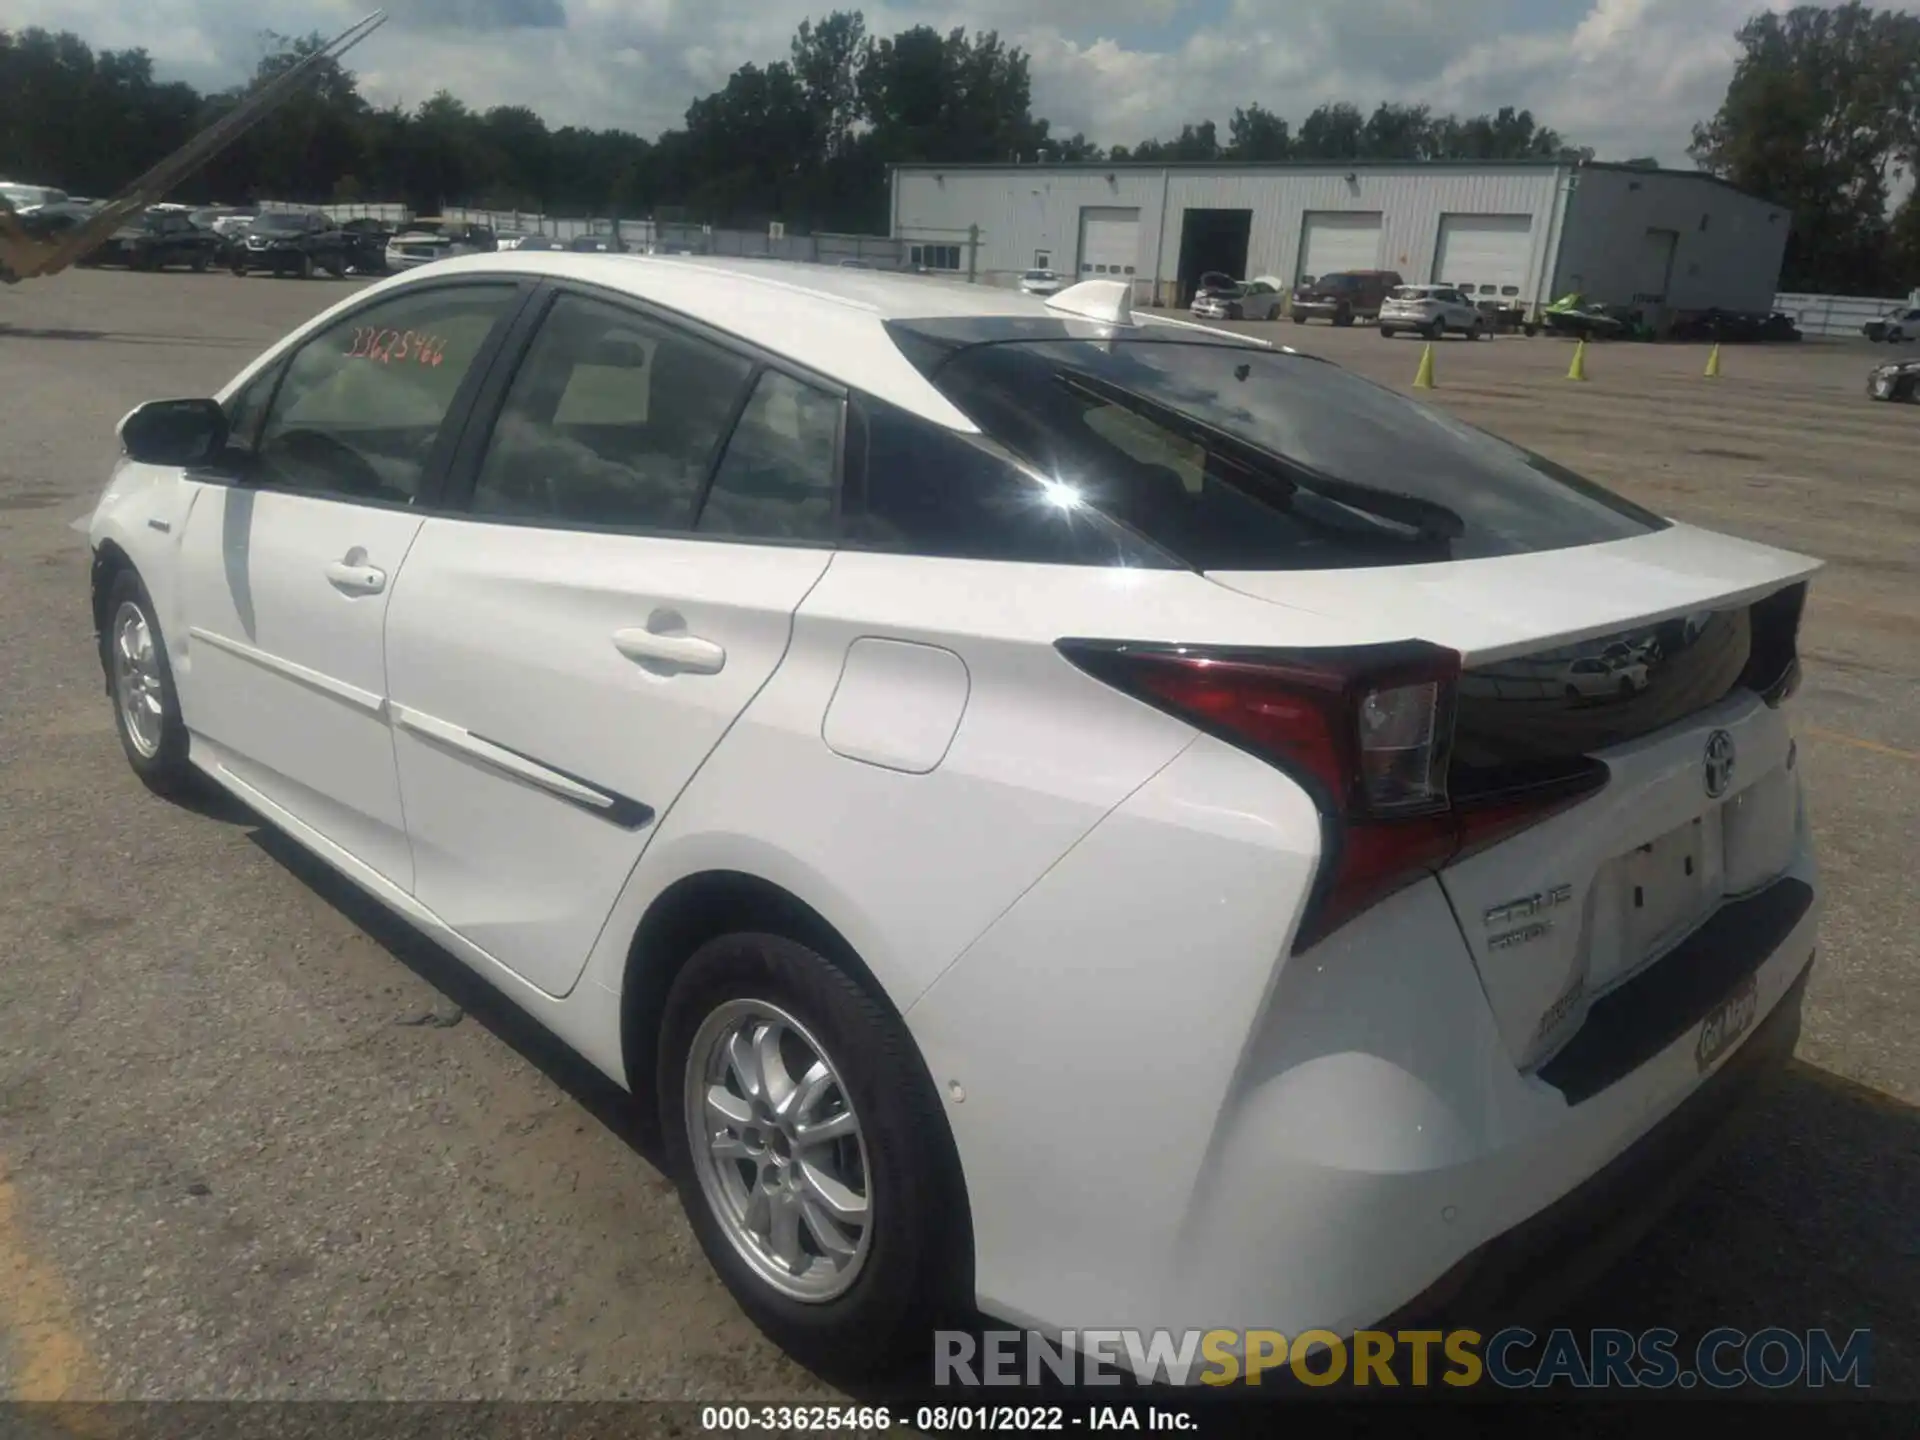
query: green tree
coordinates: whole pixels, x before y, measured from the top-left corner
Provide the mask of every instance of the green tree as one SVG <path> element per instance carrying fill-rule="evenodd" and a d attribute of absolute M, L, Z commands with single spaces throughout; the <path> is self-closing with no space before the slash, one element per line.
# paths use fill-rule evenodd
<path fill-rule="evenodd" d="M 1753 17 L 1737 33 L 1741 53 L 1725 98 L 1713 119 L 1695 126 L 1690 154 L 1700 167 L 1789 208 L 1793 219 L 1782 278 L 1786 289 L 1830 293 L 1877 293 L 1899 283 L 1888 215 L 1891 182 L 1913 169 L 1920 126 L 1920 14 L 1880 10 L 1852 0 L 1832 8 L 1809 5 Z"/>
<path fill-rule="evenodd" d="M 1293 143 L 1288 122 L 1255 102 L 1247 107 L 1235 109 L 1229 123 L 1229 139 L 1227 153 L 1232 159 L 1247 162 L 1280 161 L 1288 159 L 1292 153 Z"/>

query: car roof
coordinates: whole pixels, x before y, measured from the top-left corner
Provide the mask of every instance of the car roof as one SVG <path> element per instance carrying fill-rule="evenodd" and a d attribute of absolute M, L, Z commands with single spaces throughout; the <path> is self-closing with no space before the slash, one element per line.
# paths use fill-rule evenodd
<path fill-rule="evenodd" d="M 992 320 L 1065 323 L 1067 337 L 1101 338 L 1111 334 L 1106 327 L 1069 318 L 1016 289 L 877 270 L 751 258 L 542 251 L 499 252 L 452 258 L 380 283 L 382 289 L 467 273 L 537 275 L 594 285 L 654 303 L 788 359 L 827 378 L 867 392 L 954 429 L 978 429 L 915 368 L 884 328 L 889 321 Z M 1220 332 L 1221 343 L 1246 343 L 1236 335 Z M 1173 324 L 1142 314 L 1147 324 Z"/>

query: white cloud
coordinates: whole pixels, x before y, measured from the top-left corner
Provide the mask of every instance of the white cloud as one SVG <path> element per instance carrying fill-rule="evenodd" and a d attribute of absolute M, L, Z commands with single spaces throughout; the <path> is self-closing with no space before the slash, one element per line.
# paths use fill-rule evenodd
<path fill-rule="evenodd" d="M 1287 0 L 888 0 L 864 8 L 871 33 L 886 34 L 914 23 L 994 29 L 1032 54 L 1036 109 L 1061 131 L 1115 144 L 1175 133 L 1183 122 L 1214 119 L 1223 129 L 1235 106 L 1257 101 L 1297 123 L 1322 100 L 1349 99 L 1367 109 L 1386 98 L 1472 114 L 1511 104 L 1611 158 L 1648 154 L 1682 165 L 1692 123 L 1715 110 L 1731 72 L 1737 30 L 1757 0 Z M 529 104 L 556 124 L 619 125 L 649 134 L 679 123 L 690 100 L 717 87 L 742 62 L 782 59 L 798 21 L 859 0 L 385 0 L 393 20 L 350 60 L 372 99 L 415 103 L 443 86 L 476 105 Z M 261 53 L 260 32 L 337 31 L 377 0 L 112 0 L 9 0 L 7 24 L 72 28 L 96 46 L 147 46 L 160 69 L 204 85 L 239 80 Z M 540 24 L 564 8 L 565 27 Z"/>

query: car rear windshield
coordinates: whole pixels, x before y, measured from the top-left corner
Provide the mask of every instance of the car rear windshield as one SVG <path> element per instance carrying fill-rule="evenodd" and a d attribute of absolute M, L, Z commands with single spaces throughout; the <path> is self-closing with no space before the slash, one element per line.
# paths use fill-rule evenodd
<path fill-rule="evenodd" d="M 1114 341 L 1048 340 L 979 344 L 924 364 L 935 385 L 992 438 L 1103 513 L 1199 570 L 1310 569 L 1492 557 L 1599 543 L 1663 529 L 1667 523 L 1545 458 L 1321 360 L 1285 351 L 1144 338 Z"/>

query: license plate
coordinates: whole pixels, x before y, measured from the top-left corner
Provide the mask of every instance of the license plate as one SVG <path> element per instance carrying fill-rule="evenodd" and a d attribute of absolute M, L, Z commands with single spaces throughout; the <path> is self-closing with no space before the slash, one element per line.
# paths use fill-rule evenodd
<path fill-rule="evenodd" d="M 1699 1070 L 1705 1072 L 1730 1050 L 1752 1026 L 1757 1010 L 1757 987 L 1755 981 L 1750 975 L 1704 1019 L 1696 1049 Z"/>

